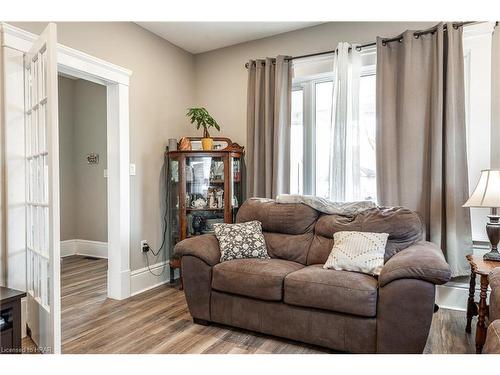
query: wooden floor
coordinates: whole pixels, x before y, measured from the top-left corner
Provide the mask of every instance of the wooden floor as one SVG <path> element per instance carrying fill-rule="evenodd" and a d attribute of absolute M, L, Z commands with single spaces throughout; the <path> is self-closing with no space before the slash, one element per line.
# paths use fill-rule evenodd
<path fill-rule="evenodd" d="M 106 277 L 107 261 L 100 259 L 89 259 L 79 256 L 71 256 L 63 259 L 61 280 L 62 288 L 62 353 L 311 353 L 330 353 L 331 351 L 321 348 L 241 330 L 217 325 L 203 326 L 193 324 L 182 292 L 171 286 L 161 286 L 123 301 L 115 301 L 106 298 Z M 456 311 L 441 309 L 434 317 L 429 338 L 424 353 L 474 353 L 474 332 L 468 336 L 465 332 L 465 313 Z"/>

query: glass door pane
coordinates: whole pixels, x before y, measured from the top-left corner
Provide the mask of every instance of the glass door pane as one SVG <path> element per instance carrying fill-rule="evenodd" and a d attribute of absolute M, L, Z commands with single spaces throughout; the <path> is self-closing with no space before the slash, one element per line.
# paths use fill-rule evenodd
<path fill-rule="evenodd" d="M 370 75 L 362 76 L 360 82 L 359 114 L 360 138 L 360 176 L 359 196 L 353 197 L 354 200 L 371 200 L 376 201 L 376 152 L 375 148 L 376 126 L 376 75 Z"/>
<path fill-rule="evenodd" d="M 224 182 L 225 184 L 224 162 L 222 157 L 210 156 L 186 156 L 185 176 L 186 192 L 186 233 L 187 237 L 200 234 L 213 233 L 213 224 L 224 222 Z"/>
<path fill-rule="evenodd" d="M 243 187 L 241 167 L 241 158 L 237 157 L 231 157 L 231 188 L 232 194 L 231 207 L 231 211 L 232 223 L 236 222 L 236 214 L 241 203 L 243 199 Z"/>
<path fill-rule="evenodd" d="M 304 152 L 303 148 L 304 140 L 304 126 L 303 97 L 304 97 L 302 88 L 292 91 L 291 117 L 290 156 L 290 194 L 303 194 L 303 158 Z"/>
<path fill-rule="evenodd" d="M 167 192 L 168 196 L 167 199 L 169 207 L 169 219 L 168 223 L 169 229 L 171 255 L 173 252 L 173 248 L 180 239 L 180 233 L 179 212 L 180 208 L 179 193 L 179 160 L 172 158 L 169 160 L 168 183 Z"/>

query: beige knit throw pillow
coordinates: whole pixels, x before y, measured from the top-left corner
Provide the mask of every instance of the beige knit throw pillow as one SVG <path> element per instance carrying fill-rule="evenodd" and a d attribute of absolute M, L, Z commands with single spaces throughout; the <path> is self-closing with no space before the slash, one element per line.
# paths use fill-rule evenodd
<path fill-rule="evenodd" d="M 384 264 L 385 247 L 389 236 L 387 233 L 376 233 L 353 231 L 339 231 L 334 234 L 334 246 L 323 268 L 330 269 L 352 271 L 375 275 L 379 275 Z"/>

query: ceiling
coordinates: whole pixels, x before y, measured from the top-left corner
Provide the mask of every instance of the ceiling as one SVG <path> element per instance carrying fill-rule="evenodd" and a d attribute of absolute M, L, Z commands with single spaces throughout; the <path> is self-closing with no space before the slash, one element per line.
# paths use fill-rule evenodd
<path fill-rule="evenodd" d="M 244 42 L 271 36 L 294 30 L 305 28 L 319 24 L 322 22 L 137 22 L 137 24 L 187 51 L 195 54 L 233 45 Z"/>

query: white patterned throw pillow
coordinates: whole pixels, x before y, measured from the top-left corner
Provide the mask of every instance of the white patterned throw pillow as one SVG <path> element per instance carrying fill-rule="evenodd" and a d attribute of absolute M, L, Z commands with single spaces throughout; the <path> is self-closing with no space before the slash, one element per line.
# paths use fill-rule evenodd
<path fill-rule="evenodd" d="M 246 223 L 228 224 L 218 223 L 214 225 L 215 234 L 218 240 L 221 253 L 220 262 L 236 259 L 253 258 L 269 259 L 266 245 L 262 230 L 261 222 L 257 221 L 244 222 Z"/>
<path fill-rule="evenodd" d="M 389 236 L 387 233 L 376 233 L 353 231 L 339 231 L 334 234 L 334 246 L 323 268 L 330 269 L 352 271 L 375 275 L 379 275 L 384 264 L 385 247 Z"/>

